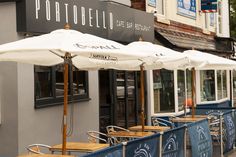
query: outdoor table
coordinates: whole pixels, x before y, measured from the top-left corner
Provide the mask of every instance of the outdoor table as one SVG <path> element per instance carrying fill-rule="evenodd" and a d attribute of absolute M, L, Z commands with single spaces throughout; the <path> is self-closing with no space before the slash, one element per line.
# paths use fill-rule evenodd
<path fill-rule="evenodd" d="M 66 155 L 54 154 L 29 154 L 25 155 L 21 155 L 17 157 L 76 157 L 71 155 Z"/>
<path fill-rule="evenodd" d="M 170 129 L 170 127 L 166 126 L 144 126 L 144 131 L 148 131 L 157 132 L 165 131 Z M 129 130 L 134 131 L 142 131 L 142 126 L 140 125 L 136 126 L 129 127 Z"/>
<path fill-rule="evenodd" d="M 174 117 L 176 118 L 172 118 L 172 122 L 179 123 L 189 123 L 199 121 L 207 118 L 199 117 Z"/>
<path fill-rule="evenodd" d="M 210 116 L 208 115 L 194 115 L 194 118 L 208 118 Z M 187 115 L 185 116 L 183 117 L 191 117 L 192 119 L 192 115 Z"/>
<path fill-rule="evenodd" d="M 153 134 L 152 132 L 141 132 L 137 131 L 139 132 L 133 131 L 128 131 L 130 132 L 126 131 L 115 131 L 117 132 L 112 132 L 108 133 L 108 136 L 112 137 L 116 137 L 129 138 L 141 138 L 147 136 L 149 136 Z"/>
<path fill-rule="evenodd" d="M 66 151 L 70 152 L 74 152 L 89 153 L 95 152 L 95 151 L 109 147 L 109 144 L 96 143 L 82 142 L 67 142 L 66 145 Z M 50 149 L 52 152 L 53 153 L 57 151 L 62 151 L 62 144 L 57 144 L 59 145 L 55 145 L 50 148 Z"/>

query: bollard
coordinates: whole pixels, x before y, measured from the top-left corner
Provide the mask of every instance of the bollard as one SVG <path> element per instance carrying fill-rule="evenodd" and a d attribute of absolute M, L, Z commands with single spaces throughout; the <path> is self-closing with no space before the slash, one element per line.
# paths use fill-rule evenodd
<path fill-rule="evenodd" d="M 224 151 L 223 148 L 223 113 L 221 113 L 220 116 L 220 156 L 223 157 L 224 157 L 223 152 Z"/>
<path fill-rule="evenodd" d="M 160 140 L 159 145 L 159 157 L 162 157 L 162 137 L 164 133 L 163 131 L 161 132 L 160 133 L 160 138 L 159 142 Z"/>
<path fill-rule="evenodd" d="M 125 155 L 127 142 L 122 142 L 123 147 L 122 152 L 122 157 L 123 157 L 127 156 Z"/>
<path fill-rule="evenodd" d="M 187 126 L 188 125 L 184 124 L 185 127 L 184 132 L 184 157 L 187 157 Z"/>

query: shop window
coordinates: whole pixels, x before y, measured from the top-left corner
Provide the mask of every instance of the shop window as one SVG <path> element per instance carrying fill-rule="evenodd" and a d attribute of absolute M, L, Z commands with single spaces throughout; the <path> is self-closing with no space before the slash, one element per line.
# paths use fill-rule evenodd
<path fill-rule="evenodd" d="M 222 34 L 222 11 L 221 6 L 222 8 L 222 2 L 220 1 L 218 1 L 218 33 L 221 34 Z"/>
<path fill-rule="evenodd" d="M 157 3 L 157 14 L 160 15 L 165 15 L 165 10 L 164 7 L 165 9 L 164 0 L 158 0 Z"/>
<path fill-rule="evenodd" d="M 217 92 L 218 100 L 222 99 L 227 97 L 227 85 L 226 74 L 226 70 L 217 70 Z"/>
<path fill-rule="evenodd" d="M 35 78 L 35 108 L 37 108 L 55 105 L 63 104 L 64 100 L 64 66 L 65 65 L 62 64 L 51 67 L 39 66 L 35 66 L 35 70 L 34 74 Z M 86 71 L 80 71 L 76 68 L 73 66 L 69 66 L 68 98 L 69 102 L 74 102 L 82 100 L 88 100 L 88 72 Z"/>
<path fill-rule="evenodd" d="M 186 76 L 187 90 L 187 99 L 190 99 L 191 101 L 192 97 L 192 71 L 190 70 L 186 70 Z M 191 105 L 190 103 L 189 105 Z"/>
<path fill-rule="evenodd" d="M 160 70 L 153 70 L 153 80 L 154 98 L 154 113 L 167 112 L 175 112 L 175 108 L 174 89 L 174 72 L 169 70 L 162 69 Z"/>
<path fill-rule="evenodd" d="M 178 98 L 178 111 L 180 111 L 184 110 L 185 99 L 186 97 L 185 92 L 186 94 L 185 87 L 185 72 L 181 70 L 178 70 L 177 73 L 177 84 L 178 88 L 177 86 Z"/>
<path fill-rule="evenodd" d="M 177 72 L 177 84 L 178 100 L 178 111 L 180 111 L 184 110 L 184 106 L 186 103 L 189 107 L 191 105 L 192 101 L 192 71 L 188 70 L 185 71 L 179 70 Z"/>
<path fill-rule="evenodd" d="M 208 30 L 208 14 L 205 14 L 205 29 Z"/>
<path fill-rule="evenodd" d="M 213 70 L 201 70 L 200 73 L 200 88 L 201 100 L 202 102 L 207 101 L 212 101 L 216 100 L 215 91 L 215 71 Z"/>

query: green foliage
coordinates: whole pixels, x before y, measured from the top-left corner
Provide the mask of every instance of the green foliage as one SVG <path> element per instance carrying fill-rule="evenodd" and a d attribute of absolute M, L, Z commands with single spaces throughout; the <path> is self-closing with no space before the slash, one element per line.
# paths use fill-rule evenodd
<path fill-rule="evenodd" d="M 232 37 L 236 38 L 236 0 L 230 0 L 230 28 L 231 32 L 230 30 L 231 34 L 231 38 Z"/>

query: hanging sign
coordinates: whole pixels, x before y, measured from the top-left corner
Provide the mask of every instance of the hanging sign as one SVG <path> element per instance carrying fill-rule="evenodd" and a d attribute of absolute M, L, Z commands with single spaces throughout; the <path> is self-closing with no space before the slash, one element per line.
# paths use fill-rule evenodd
<path fill-rule="evenodd" d="M 205 13 L 213 12 L 217 12 L 217 0 L 201 0 L 201 11 Z"/>

